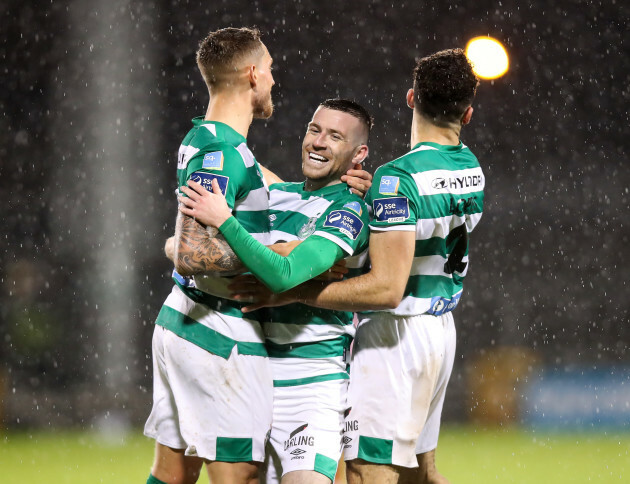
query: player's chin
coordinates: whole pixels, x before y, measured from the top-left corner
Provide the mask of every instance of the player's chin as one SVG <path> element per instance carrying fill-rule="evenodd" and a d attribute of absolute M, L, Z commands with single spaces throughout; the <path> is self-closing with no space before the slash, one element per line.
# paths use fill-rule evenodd
<path fill-rule="evenodd" d="M 273 113 L 274 109 L 274 105 L 270 103 L 261 109 L 255 111 L 254 114 L 254 118 L 257 119 L 267 119 L 271 117 Z"/>

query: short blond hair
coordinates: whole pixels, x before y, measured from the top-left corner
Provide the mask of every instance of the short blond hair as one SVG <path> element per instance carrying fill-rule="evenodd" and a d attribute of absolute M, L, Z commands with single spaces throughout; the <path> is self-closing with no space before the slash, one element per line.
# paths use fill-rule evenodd
<path fill-rule="evenodd" d="M 249 55 L 262 55 L 263 49 L 260 30 L 253 28 L 234 28 L 230 27 L 211 32 L 200 42 L 196 57 L 198 66 L 208 86 L 213 87 L 221 84 L 224 78 L 236 70 L 239 62 Z"/>

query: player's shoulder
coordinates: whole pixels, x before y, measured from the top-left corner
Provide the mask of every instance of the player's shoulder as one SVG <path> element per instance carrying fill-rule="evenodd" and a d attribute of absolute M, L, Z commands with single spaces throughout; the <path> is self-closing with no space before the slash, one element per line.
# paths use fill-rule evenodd
<path fill-rule="evenodd" d="M 351 213 L 364 220 L 369 220 L 368 207 L 364 199 L 348 190 L 343 190 L 329 206 L 328 212 L 339 210 Z"/>
<path fill-rule="evenodd" d="M 194 156 L 191 160 L 195 169 L 201 169 L 217 171 L 224 171 L 233 173 L 244 172 L 249 168 L 255 165 L 255 159 L 247 147 L 234 146 L 226 141 L 220 140 L 215 140 L 204 145 Z"/>

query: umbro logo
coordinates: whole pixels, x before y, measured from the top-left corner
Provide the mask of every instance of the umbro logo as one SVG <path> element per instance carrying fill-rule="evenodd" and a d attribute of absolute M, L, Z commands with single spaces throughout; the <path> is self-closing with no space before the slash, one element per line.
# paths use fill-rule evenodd
<path fill-rule="evenodd" d="M 342 438 L 342 442 L 344 445 L 347 444 L 352 441 L 352 438 L 348 437 L 349 436 L 345 436 Z"/>
<path fill-rule="evenodd" d="M 300 455 L 306 453 L 306 451 L 299 448 L 296 449 L 290 452 L 291 455 Z"/>

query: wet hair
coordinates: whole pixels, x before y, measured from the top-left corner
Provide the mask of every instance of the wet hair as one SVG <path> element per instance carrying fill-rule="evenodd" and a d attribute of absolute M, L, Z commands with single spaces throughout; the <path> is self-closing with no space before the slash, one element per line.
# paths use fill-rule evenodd
<path fill-rule="evenodd" d="M 358 119 L 364 124 L 367 129 L 368 137 L 375 120 L 364 107 L 357 102 L 346 99 L 336 98 L 334 99 L 328 99 L 319 104 L 322 107 L 347 113 Z"/>
<path fill-rule="evenodd" d="M 460 120 L 467 108 L 472 104 L 479 81 L 473 71 L 472 66 L 462 49 L 447 49 L 418 60 L 413 73 L 414 81 L 413 85 L 415 106 L 419 113 L 430 119 L 438 126 L 443 126 Z"/>
<path fill-rule="evenodd" d="M 223 77 L 234 71 L 238 67 L 237 63 L 245 57 L 259 51 L 262 55 L 263 49 L 260 30 L 253 28 L 234 28 L 230 27 L 211 32 L 200 42 L 196 55 L 197 64 L 206 82 L 210 86 L 221 82 Z"/>

